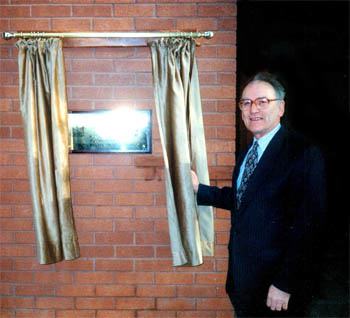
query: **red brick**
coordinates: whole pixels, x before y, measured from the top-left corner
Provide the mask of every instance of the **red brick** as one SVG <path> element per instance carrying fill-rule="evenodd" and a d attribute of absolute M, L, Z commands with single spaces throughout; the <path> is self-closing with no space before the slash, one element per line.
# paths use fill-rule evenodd
<path fill-rule="evenodd" d="M 11 256 L 35 256 L 35 250 L 34 246 L 31 246 L 27 244 L 21 244 L 23 245 L 15 244 L 2 244 L 0 247 L 0 256 L 6 256 L 4 257 Z"/>
<path fill-rule="evenodd" d="M 120 153 L 116 154 L 106 155 L 108 154 L 102 154 L 94 155 L 93 160 L 95 165 L 105 165 L 103 166 L 109 165 L 113 166 L 114 165 L 120 166 L 121 165 L 130 165 L 132 162 L 132 158 L 129 154 L 125 154 Z M 99 74 L 95 75 L 95 80 L 98 80 L 96 76 Z M 113 102 L 113 106 L 115 109 L 115 102 Z M 101 74 L 107 76 L 109 76 L 105 74 Z"/>
<path fill-rule="evenodd" d="M 105 16 L 112 16 L 112 6 L 110 5 L 93 5 L 89 6 L 87 5 L 85 6 L 73 6 L 73 16 L 90 17 L 95 17 L 100 16 L 98 17 Z"/>
<path fill-rule="evenodd" d="M 220 18 L 218 22 L 218 28 L 221 30 L 230 30 L 228 31 L 236 30 L 237 26 L 237 21 L 236 19 L 228 18 Z"/>
<path fill-rule="evenodd" d="M 215 311 L 193 311 L 190 310 L 186 311 L 177 311 L 177 317 L 182 318 L 222 318 L 224 317 L 219 316 L 217 312 Z M 228 318 L 232 318 L 232 312 L 230 312 L 230 316 L 226 317 Z"/>
<path fill-rule="evenodd" d="M 192 284 L 194 279 L 193 274 L 191 273 L 156 273 L 156 284 L 170 284 L 174 285 L 183 284 Z"/>
<path fill-rule="evenodd" d="M 73 309 L 74 307 L 74 299 L 72 298 L 64 297 L 60 297 L 54 296 L 56 297 L 37 297 L 36 300 L 36 308 L 42 308 L 61 309 Z"/>
<path fill-rule="evenodd" d="M 67 72 L 66 75 L 67 83 L 70 83 L 67 85 L 76 85 L 74 86 L 81 85 L 93 85 L 93 76 L 92 74 L 71 72 Z"/>
<path fill-rule="evenodd" d="M 99 85 L 109 86 L 124 85 L 130 85 L 135 84 L 135 76 L 132 74 L 97 74 L 96 73 L 95 78 L 96 83 L 99 83 Z M 123 67 L 123 71 L 125 71 L 124 69 Z"/>
<path fill-rule="evenodd" d="M 96 233 L 95 236 L 95 240 L 96 244 L 111 244 L 116 245 L 123 244 L 133 244 L 134 242 L 134 236 L 133 232 L 119 232 L 115 233 Z M 111 223 L 110 220 L 109 223 Z"/>
<path fill-rule="evenodd" d="M 75 221 L 78 229 L 85 231 L 94 231 L 92 232 L 106 231 L 108 232 L 113 230 L 113 224 L 110 220 L 96 219 L 79 219 Z M 101 241 L 98 243 L 102 243 Z"/>
<path fill-rule="evenodd" d="M 136 91 L 134 87 L 119 86 L 119 87 L 113 89 L 115 90 L 114 95 L 117 99 L 152 99 L 153 97 L 153 89 L 151 86 L 147 87 L 142 87 L 140 86 Z"/>
<path fill-rule="evenodd" d="M 172 271 L 172 261 L 170 260 L 160 260 L 156 259 L 158 260 L 136 260 L 136 271 L 140 272 L 144 271 L 159 272 L 166 271 L 164 272 Z"/>
<path fill-rule="evenodd" d="M 105 283 L 110 284 L 114 282 L 114 273 L 108 272 L 77 272 L 75 275 L 75 282 L 81 284 L 101 284 Z"/>
<path fill-rule="evenodd" d="M 133 270 L 133 261 L 131 260 L 108 260 L 110 259 L 104 260 L 98 260 L 97 258 L 96 263 L 96 271 L 116 271 L 114 272 L 126 271 L 128 272 Z"/>
<path fill-rule="evenodd" d="M 122 247 L 120 246 L 116 248 L 116 255 L 117 257 L 130 258 L 143 258 L 154 257 L 154 248 L 151 246 L 134 246 Z"/>
<path fill-rule="evenodd" d="M 88 179 L 109 179 L 113 178 L 113 173 L 114 169 L 113 168 L 95 167 L 76 167 L 74 171 L 74 177 Z"/>
<path fill-rule="evenodd" d="M 25 147 L 24 140 L 8 139 L 2 139 L 0 145 L 0 152 L 23 152 L 25 151 Z M 1 91 L 0 93 L 1 95 Z"/>
<path fill-rule="evenodd" d="M 211 286 L 207 285 L 209 286 L 178 286 L 177 289 L 177 296 L 180 297 L 184 297 L 188 298 L 195 297 L 195 298 L 200 297 L 215 297 L 216 295 L 216 286 Z"/>
<path fill-rule="evenodd" d="M 95 318 L 95 310 L 56 310 L 56 318 Z"/>
<path fill-rule="evenodd" d="M 114 311 L 106 310 L 99 310 L 98 309 L 96 318 L 134 318 L 136 314 L 134 310 L 117 310 L 119 311 L 113 310 Z"/>
<path fill-rule="evenodd" d="M 101 194 L 81 193 L 77 193 L 73 196 L 73 200 L 74 204 L 81 205 L 109 205 L 113 204 L 113 195 L 111 194 Z"/>
<path fill-rule="evenodd" d="M 226 298 L 219 299 L 221 298 L 210 298 L 200 299 L 202 298 L 197 299 L 197 309 L 200 310 L 232 310 L 232 306 L 230 301 L 226 296 Z"/>
<path fill-rule="evenodd" d="M 142 168 L 128 167 L 124 166 L 126 167 L 117 167 L 116 170 L 116 177 L 119 179 L 130 179 L 135 180 L 140 179 L 142 180 L 149 179 L 149 176 L 153 176 L 154 174 L 154 169 L 152 168 Z"/>
<path fill-rule="evenodd" d="M 178 298 L 169 298 L 171 299 L 164 298 L 161 298 L 157 299 L 157 309 L 160 310 L 191 310 L 195 309 L 195 301 L 194 299 Z"/>
<path fill-rule="evenodd" d="M 104 180 L 102 181 L 95 181 L 95 192 L 111 192 L 115 193 L 128 192 L 132 192 L 133 188 L 133 181 L 125 180 L 118 180 L 114 181 L 108 180 Z"/>
<path fill-rule="evenodd" d="M 131 218 L 133 214 L 133 208 L 131 207 L 119 207 L 106 206 L 102 207 L 96 207 L 95 212 L 95 217 L 100 218 Z"/>
<path fill-rule="evenodd" d="M 222 99 L 226 98 L 233 99 L 235 96 L 235 87 L 233 86 L 225 86 L 219 85 L 221 86 L 202 86 L 201 89 L 201 94 L 202 98 L 207 99 Z"/>
<path fill-rule="evenodd" d="M 78 153 L 80 154 L 71 154 L 69 155 L 70 165 L 73 166 L 82 166 L 91 165 L 93 161 L 93 156 L 90 154 L 82 154 Z"/>
<path fill-rule="evenodd" d="M 116 223 L 116 231 L 133 231 L 137 232 L 142 231 L 153 231 L 154 226 L 154 222 L 146 220 L 121 220 L 119 219 Z"/>
<path fill-rule="evenodd" d="M 96 288 L 96 294 L 97 296 L 110 297 L 118 297 L 135 296 L 135 287 L 133 286 L 127 286 L 124 284 L 117 285 L 111 284 L 113 285 L 97 285 Z"/>
<path fill-rule="evenodd" d="M 169 232 L 169 221 L 165 218 L 163 219 L 159 219 L 155 220 L 155 232 Z"/>
<path fill-rule="evenodd" d="M 12 259 L 8 259 L 2 258 L 4 259 L 0 259 L 0 269 L 3 271 L 12 270 L 13 268 L 13 261 Z"/>
<path fill-rule="evenodd" d="M 175 318 L 177 313 L 176 311 L 169 311 L 161 310 L 163 311 L 149 310 L 138 310 L 137 313 L 138 317 L 143 318 Z"/>
<path fill-rule="evenodd" d="M 135 53 L 135 48 L 133 47 L 120 47 L 116 50 L 115 48 L 101 47 L 96 50 L 95 55 L 96 58 L 117 58 L 134 57 Z M 136 49 L 139 50 L 139 48 Z"/>
<path fill-rule="evenodd" d="M 29 18 L 23 18 L 19 19 L 11 19 L 10 22 L 10 28 L 13 30 L 29 31 L 28 32 L 35 30 L 49 30 L 50 28 L 50 21 L 49 19 Z"/>
<path fill-rule="evenodd" d="M 129 284 L 150 284 L 154 283 L 154 273 L 146 272 L 119 272 L 121 273 L 116 273 L 116 281 L 120 283 Z"/>
<path fill-rule="evenodd" d="M 161 207 L 137 207 L 136 210 L 136 218 L 146 218 L 144 219 L 153 218 L 164 218 L 167 216 L 167 212 L 165 208 Z"/>
<path fill-rule="evenodd" d="M 24 179 L 28 177 L 26 169 L 20 169 L 17 167 L 13 167 L 8 166 L 4 167 L 0 167 L 0 178 L 3 179 Z"/>
<path fill-rule="evenodd" d="M 71 180 L 71 188 L 72 192 L 92 192 L 94 187 L 94 186 L 93 182 L 91 182 L 84 180 Z"/>
<path fill-rule="evenodd" d="M 114 16 L 121 17 L 132 17 L 139 16 L 143 17 L 148 16 L 154 16 L 155 14 L 155 7 L 152 3 L 152 5 L 146 4 L 135 4 L 131 5 L 121 4 L 119 5 L 115 5 L 114 8 Z"/>
<path fill-rule="evenodd" d="M 78 297 L 76 300 L 76 308 L 79 309 L 95 309 L 93 310 L 100 309 L 114 309 L 115 307 L 115 302 L 113 298 L 109 297 L 82 297 Z"/>
<path fill-rule="evenodd" d="M 1 112 L 10 111 L 12 108 L 12 104 L 11 100 L 7 99 L 1 99 L 0 102 L 0 110 Z"/>
<path fill-rule="evenodd" d="M 51 284 L 55 284 L 59 282 L 63 284 L 68 284 L 72 283 L 73 279 L 72 273 L 68 272 L 38 272 L 34 274 L 34 279 L 37 283 L 50 285 Z"/>
<path fill-rule="evenodd" d="M 131 193 L 127 194 L 117 194 L 117 204 L 122 205 L 136 206 L 153 205 L 154 201 L 154 198 L 152 194 L 142 193 Z"/>
<path fill-rule="evenodd" d="M 7 206 L 0 206 L 0 218 L 5 217 L 10 217 L 12 216 L 12 212 L 11 207 Z M 2 229 L 1 225 L 0 228 L 1 229 Z"/>
<path fill-rule="evenodd" d="M 136 233 L 136 244 L 139 245 L 166 245 L 170 244 L 169 232 L 155 232 L 153 233 Z"/>
<path fill-rule="evenodd" d="M 54 310 L 49 310 L 41 309 L 43 310 L 35 309 L 16 309 L 16 318 L 18 317 L 21 318 L 56 318 Z"/>
<path fill-rule="evenodd" d="M 53 264 L 47 265 L 39 264 L 36 258 L 24 258 L 22 259 L 15 259 L 14 262 L 14 269 L 17 271 L 41 271 L 39 272 L 51 271 L 55 268 Z"/>
<path fill-rule="evenodd" d="M 118 310 L 121 309 L 154 309 L 155 307 L 155 299 L 153 298 L 144 298 L 136 297 L 124 298 L 120 297 L 116 299 L 116 307 Z"/>
<path fill-rule="evenodd" d="M 100 18 L 94 18 L 93 22 L 94 28 L 93 26 L 94 31 L 102 31 L 104 32 L 113 31 L 117 30 L 121 32 L 124 31 L 129 31 L 134 29 L 134 23 L 133 18 L 115 18 L 111 19 L 107 18 L 102 19 Z"/>
<path fill-rule="evenodd" d="M 137 287 L 137 291 L 136 293 L 138 297 L 175 297 L 176 295 L 176 288 L 173 286 L 139 286 Z"/>
<path fill-rule="evenodd" d="M 74 260 L 66 261 L 62 261 L 56 264 L 55 266 L 57 270 L 72 271 L 82 270 L 83 271 L 92 271 L 93 269 L 93 260 L 81 259 L 76 259 Z M 81 242 L 81 236 L 79 235 L 78 234 L 79 242 Z"/>
<path fill-rule="evenodd" d="M 81 246 L 80 249 L 82 258 L 83 257 L 113 257 L 114 255 L 114 251 L 113 246 L 98 246 L 93 245 L 89 246 Z"/>
<path fill-rule="evenodd" d="M 8 18 L 13 17 L 26 17 L 30 16 L 30 6 L 10 6 L 2 5 L 1 7 L 0 16 L 5 18 L 8 17 Z"/>
<path fill-rule="evenodd" d="M 175 20 L 174 20 L 170 18 L 136 18 L 135 21 L 135 26 L 136 30 L 141 31 L 150 31 L 169 30 L 174 29 L 175 24 Z"/>
<path fill-rule="evenodd" d="M 218 127 L 217 130 L 217 138 L 222 139 L 234 140 L 235 136 L 235 128 L 233 127 Z"/>
<path fill-rule="evenodd" d="M 31 272 L 2 272 L 1 275 L 1 281 L 4 282 L 13 282 L 24 283 L 28 283 L 33 281 L 33 273 Z"/>
<path fill-rule="evenodd" d="M 110 72 L 113 68 L 113 61 L 111 60 L 106 59 L 102 60 L 101 59 L 97 60 L 85 59 L 87 60 L 73 60 L 72 63 L 72 71 L 75 72 Z"/>
<path fill-rule="evenodd" d="M 3 297 L 1 298 L 1 302 L 2 308 L 16 308 L 14 309 L 23 308 L 32 308 L 34 305 L 34 297 L 12 297 L 6 296 L 8 297 Z"/>
<path fill-rule="evenodd" d="M 224 284 L 226 280 L 226 273 L 204 273 L 206 274 L 197 273 L 196 276 L 195 280 L 197 284 Z"/>
<path fill-rule="evenodd" d="M 25 286 L 16 286 L 16 287 L 15 291 L 16 295 L 27 296 L 35 295 L 48 296 L 53 296 L 55 295 L 55 291 L 53 287 L 44 286 L 32 285 L 29 285 Z"/>
<path fill-rule="evenodd" d="M 14 86 L 3 86 L 1 87 L 0 88 L 0 96 L 2 96 L 4 98 L 16 98 L 18 95 L 18 87 Z"/>
<path fill-rule="evenodd" d="M 3 297 L 5 295 L 9 295 L 13 294 L 13 290 L 11 289 L 13 289 L 11 284 L 6 284 L 2 283 L 0 286 L 0 293 Z"/>
<path fill-rule="evenodd" d="M 219 23 L 217 19 L 213 18 L 201 18 L 203 17 L 197 18 L 190 17 L 182 18 L 184 17 L 180 17 L 176 20 L 177 28 L 180 30 L 188 31 L 199 30 L 209 30 L 214 31 L 218 29 L 217 25 Z M 201 39 L 199 39 L 199 44 L 201 41 Z"/>
<path fill-rule="evenodd" d="M 31 9 L 32 16 L 39 17 L 49 17 L 66 16 L 70 16 L 71 14 L 71 6 L 63 5 L 33 5 L 32 4 Z"/>
<path fill-rule="evenodd" d="M 201 16 L 212 16 L 219 17 L 232 16 L 236 16 L 237 12 L 236 13 L 237 9 L 235 4 L 202 4 L 198 6 L 198 15 Z"/>
<path fill-rule="evenodd" d="M 35 242 L 35 234 L 32 230 L 31 232 L 27 231 L 29 232 L 19 232 L 15 233 L 15 242 L 17 243 L 30 244 L 34 244 Z"/>
<path fill-rule="evenodd" d="M 156 248 L 156 257 L 159 258 L 170 258 L 172 257 L 172 253 L 170 247 L 171 246 L 159 246 L 157 247 Z"/>

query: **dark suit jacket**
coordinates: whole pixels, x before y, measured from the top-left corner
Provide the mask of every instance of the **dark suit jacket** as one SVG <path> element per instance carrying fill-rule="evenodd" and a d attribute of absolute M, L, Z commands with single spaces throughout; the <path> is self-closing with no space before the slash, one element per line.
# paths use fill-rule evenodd
<path fill-rule="evenodd" d="M 229 261 L 226 287 L 227 291 L 242 294 L 249 294 L 261 289 L 266 290 L 272 284 L 284 291 L 294 294 L 299 291 L 303 294 L 306 280 L 312 270 L 311 263 L 314 252 L 314 240 L 324 217 L 325 203 L 325 178 L 324 161 L 319 149 L 313 146 L 297 133 L 291 132 L 282 126 L 270 142 L 248 182 L 239 210 L 235 209 L 236 187 L 236 181 L 239 173 L 239 169 L 246 153 L 242 154 L 238 160 L 232 176 L 232 187 L 219 188 L 200 184 L 197 196 L 197 204 L 202 205 L 210 205 L 220 208 L 231 210 L 231 226 L 229 246 Z"/>

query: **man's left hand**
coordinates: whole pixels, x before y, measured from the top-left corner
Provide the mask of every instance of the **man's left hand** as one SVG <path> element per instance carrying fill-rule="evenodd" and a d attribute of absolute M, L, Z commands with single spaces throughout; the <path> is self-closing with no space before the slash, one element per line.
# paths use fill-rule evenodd
<path fill-rule="evenodd" d="M 266 304 L 270 309 L 274 311 L 275 310 L 279 311 L 288 309 L 288 303 L 291 295 L 279 289 L 272 285 L 271 285 L 268 292 Z"/>

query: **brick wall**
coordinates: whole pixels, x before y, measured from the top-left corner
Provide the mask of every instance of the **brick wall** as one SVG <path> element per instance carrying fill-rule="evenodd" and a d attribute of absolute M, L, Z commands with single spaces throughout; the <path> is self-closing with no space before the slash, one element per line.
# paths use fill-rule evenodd
<path fill-rule="evenodd" d="M 224 290 L 227 261 L 227 244 L 230 224 L 228 212 L 215 210 L 216 249 L 215 257 L 206 257 L 203 266 L 175 268 L 171 266 L 171 260 L 165 202 L 164 185 L 159 135 L 153 110 L 153 153 L 149 155 L 107 154 L 70 154 L 71 178 L 74 214 L 81 248 L 81 258 L 50 265 L 38 265 L 36 258 L 35 241 L 21 116 L 19 111 L 18 88 L 17 52 L 13 41 L 0 40 L 0 182 L 0 217 L 1 317 L 51 318 L 76 317 L 124 317 L 232 317 L 232 310 Z M 234 162 L 235 113 L 236 27 L 236 1 L 204 1 L 99 0 L 0 0 L 0 30 L 110 31 L 187 30 L 214 30 L 216 36 L 210 40 L 201 40 L 202 46 L 197 48 L 197 53 L 211 182 L 220 185 L 228 184 Z M 109 109 L 121 106 L 128 106 L 139 109 L 154 109 L 150 54 L 147 47 L 64 48 L 69 110 Z"/>

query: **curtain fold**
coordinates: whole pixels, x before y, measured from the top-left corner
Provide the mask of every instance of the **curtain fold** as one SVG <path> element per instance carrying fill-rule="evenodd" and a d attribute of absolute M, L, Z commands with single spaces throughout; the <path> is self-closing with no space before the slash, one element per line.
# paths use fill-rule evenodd
<path fill-rule="evenodd" d="M 196 171 L 201 182 L 209 185 L 209 180 L 204 132 L 197 67 L 195 56 L 195 41 L 191 39 L 168 38 L 153 41 L 149 43 L 151 51 L 155 101 L 157 117 L 164 158 L 168 220 L 172 254 L 174 266 L 188 265 L 195 266 L 203 263 L 203 256 L 212 256 L 214 251 L 214 236 L 213 213 L 212 207 L 197 206 L 192 184 L 191 169 Z"/>
<path fill-rule="evenodd" d="M 37 254 L 40 264 L 46 264 L 58 262 L 62 260 L 71 260 L 79 257 L 79 246 L 73 218 L 71 197 L 68 152 L 68 126 L 64 60 L 62 48 L 62 41 L 58 39 L 35 39 L 31 40 L 19 40 L 17 44 L 18 50 L 20 107 L 23 120 L 27 148 L 28 168 L 31 190 L 37 242 Z"/>

